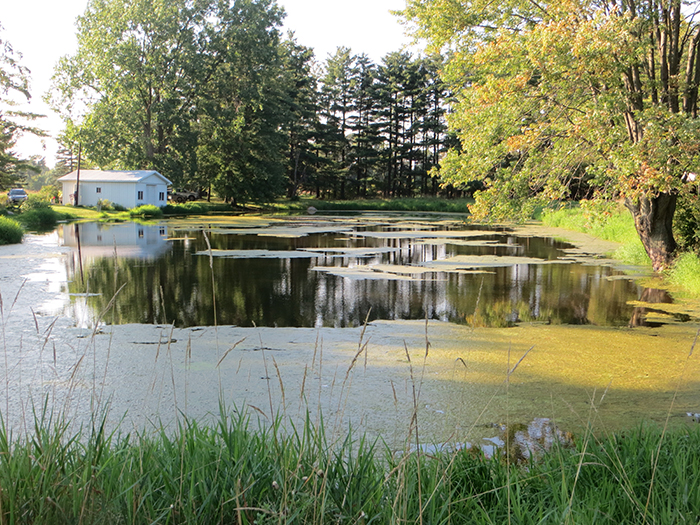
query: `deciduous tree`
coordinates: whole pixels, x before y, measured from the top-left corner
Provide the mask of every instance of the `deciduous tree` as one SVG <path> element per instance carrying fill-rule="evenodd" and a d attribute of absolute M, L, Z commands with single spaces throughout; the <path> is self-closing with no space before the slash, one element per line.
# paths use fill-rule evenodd
<path fill-rule="evenodd" d="M 37 135 L 44 135 L 43 131 L 31 125 L 31 122 L 40 117 L 40 115 L 16 109 L 21 100 L 27 101 L 31 98 L 29 82 L 29 70 L 21 64 L 21 55 L 15 52 L 12 46 L 1 34 L 2 26 L 0 26 L 0 189 L 6 189 L 16 184 L 23 170 L 35 170 L 30 160 L 22 159 L 14 149 L 18 138 L 24 133 L 29 133 Z"/>
<path fill-rule="evenodd" d="M 474 215 L 523 216 L 531 212 L 534 206 L 567 196 L 572 178 L 585 178 L 603 197 L 623 199 L 634 218 L 637 230 L 656 271 L 670 265 L 676 246 L 671 229 L 677 198 L 686 175 L 700 170 L 700 122 L 698 118 L 698 86 L 700 82 L 700 28 L 695 18 L 697 3 L 674 0 L 563 0 L 551 1 L 509 0 L 505 1 L 409 0 L 404 15 L 416 24 L 418 34 L 429 39 L 433 48 L 451 56 L 444 75 L 457 96 L 450 122 L 462 143 L 444 159 L 441 171 L 444 183 L 463 184 L 475 179 L 484 180 L 488 189 L 478 194 Z"/>

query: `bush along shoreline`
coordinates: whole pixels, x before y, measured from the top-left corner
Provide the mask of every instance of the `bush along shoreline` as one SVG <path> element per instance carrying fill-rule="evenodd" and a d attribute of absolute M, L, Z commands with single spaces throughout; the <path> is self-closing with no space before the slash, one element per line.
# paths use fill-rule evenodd
<path fill-rule="evenodd" d="M 118 435 L 105 432 L 105 417 L 96 417 L 90 432 L 69 433 L 69 423 L 45 414 L 36 414 L 33 429 L 20 437 L 0 427 L 0 523 L 144 523 L 331 524 L 454 523 L 486 524 L 501 523 L 595 523 L 624 524 L 697 522 L 700 512 L 700 426 L 664 431 L 652 425 L 598 439 L 590 432 L 579 438 L 573 447 L 557 446 L 536 460 L 524 461 L 505 447 L 489 458 L 478 449 L 426 453 L 413 451 L 394 453 L 379 441 L 373 442 L 349 432 L 339 443 L 327 443 L 323 424 L 304 423 L 285 433 L 281 419 L 262 429 L 247 416 L 223 411 L 210 427 L 182 419 L 173 433 L 163 429 L 147 434 Z"/>

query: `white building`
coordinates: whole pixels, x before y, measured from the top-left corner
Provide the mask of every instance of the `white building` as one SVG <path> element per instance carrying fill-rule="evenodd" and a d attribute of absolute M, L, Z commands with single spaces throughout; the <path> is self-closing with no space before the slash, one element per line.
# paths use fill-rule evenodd
<path fill-rule="evenodd" d="M 80 170 L 78 179 L 78 172 L 74 171 L 58 179 L 62 186 L 62 204 L 69 205 L 96 206 L 99 200 L 105 200 L 129 208 L 133 208 L 143 205 L 150 204 L 161 207 L 167 205 L 167 187 L 173 183 L 156 171 L 118 171 Z M 78 202 L 74 201 L 77 192 Z"/>

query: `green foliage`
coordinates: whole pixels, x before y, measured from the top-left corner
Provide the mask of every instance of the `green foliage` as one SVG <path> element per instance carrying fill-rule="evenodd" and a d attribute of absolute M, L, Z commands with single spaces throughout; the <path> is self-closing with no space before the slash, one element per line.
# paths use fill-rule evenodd
<path fill-rule="evenodd" d="M 163 218 L 163 210 L 155 205 L 143 205 L 136 208 L 129 210 L 129 217 L 139 217 L 152 219 Z"/>
<path fill-rule="evenodd" d="M 681 193 L 678 199 L 674 221 L 674 235 L 678 243 L 679 247 L 682 251 L 692 251 L 700 254 L 700 198 L 696 192 L 685 191 Z"/>
<path fill-rule="evenodd" d="M 49 205 L 43 206 L 42 201 L 38 201 L 37 207 L 21 211 L 23 212 L 16 216 L 18 221 L 22 223 L 27 229 L 37 231 L 46 231 L 55 228 L 58 221 L 64 218 L 62 214 L 55 212 Z"/>
<path fill-rule="evenodd" d="M 24 232 L 22 227 L 17 221 L 4 217 L 0 217 L 0 245 L 13 244 L 21 243 L 23 238 Z"/>
<path fill-rule="evenodd" d="M 437 73 L 443 62 L 438 56 L 416 57 L 404 52 L 389 53 L 376 65 L 365 55 L 353 55 L 349 48 L 339 47 L 334 55 L 327 57 L 320 80 L 319 111 L 320 121 L 316 144 L 322 155 L 315 164 L 313 172 L 302 185 L 304 189 L 335 199 L 378 196 L 393 197 L 437 194 L 438 186 L 432 172 L 449 143 L 444 116 L 447 90 Z"/>
<path fill-rule="evenodd" d="M 28 211 L 33 210 L 45 209 L 50 208 L 50 197 L 46 194 L 28 194 L 28 198 L 22 205 L 22 212 L 25 213 Z"/>
<path fill-rule="evenodd" d="M 43 186 L 39 189 L 38 194 L 41 198 L 47 201 L 52 202 L 58 202 L 60 191 L 57 185 L 49 185 Z"/>

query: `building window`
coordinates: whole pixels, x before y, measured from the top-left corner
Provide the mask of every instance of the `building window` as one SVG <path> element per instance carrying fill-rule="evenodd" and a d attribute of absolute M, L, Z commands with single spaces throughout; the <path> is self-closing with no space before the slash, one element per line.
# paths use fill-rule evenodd
<path fill-rule="evenodd" d="M 165 201 L 165 192 L 159 192 L 159 200 L 161 201 Z"/>
<path fill-rule="evenodd" d="M 143 200 L 144 196 L 144 192 L 142 191 L 138 191 L 137 194 L 137 199 L 139 200 Z"/>
<path fill-rule="evenodd" d="M 101 187 L 97 187 L 96 189 L 96 193 L 101 193 Z"/>

